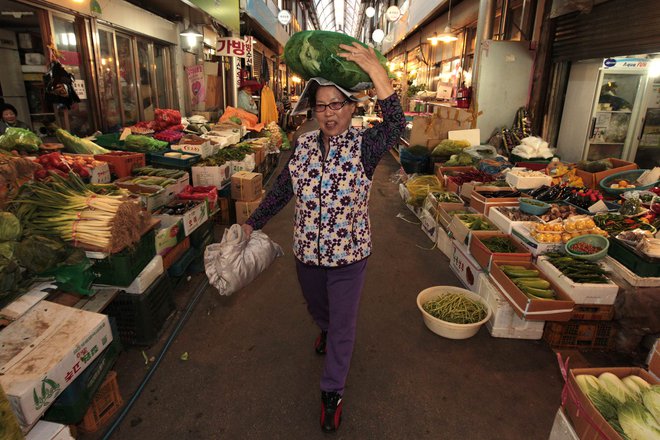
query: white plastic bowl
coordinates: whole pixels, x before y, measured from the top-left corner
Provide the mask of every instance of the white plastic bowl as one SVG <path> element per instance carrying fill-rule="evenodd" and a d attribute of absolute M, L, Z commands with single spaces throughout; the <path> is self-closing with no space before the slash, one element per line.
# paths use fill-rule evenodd
<path fill-rule="evenodd" d="M 417 297 L 417 306 L 422 314 L 425 325 L 433 332 L 446 338 L 453 339 L 466 339 L 475 335 L 483 324 L 487 322 L 490 318 L 492 313 L 486 301 L 476 294 L 465 289 L 452 286 L 435 286 L 426 289 L 420 292 Z M 486 317 L 477 323 L 469 324 L 458 324 L 445 321 L 434 317 L 423 309 L 423 304 L 436 298 L 444 293 L 456 293 L 464 295 L 470 299 L 481 302 L 485 307 L 487 311 Z"/>

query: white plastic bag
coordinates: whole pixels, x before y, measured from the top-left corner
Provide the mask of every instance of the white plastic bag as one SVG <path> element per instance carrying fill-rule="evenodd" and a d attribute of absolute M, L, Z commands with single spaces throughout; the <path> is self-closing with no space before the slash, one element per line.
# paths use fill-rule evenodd
<path fill-rule="evenodd" d="M 261 231 L 255 229 L 247 239 L 240 225 L 235 224 L 225 231 L 220 243 L 207 246 L 204 255 L 205 271 L 211 285 L 217 289 L 221 295 L 230 295 L 234 292 L 239 290 L 248 284 L 253 280 L 273 262 L 276 257 L 283 255 L 282 248 Z"/>

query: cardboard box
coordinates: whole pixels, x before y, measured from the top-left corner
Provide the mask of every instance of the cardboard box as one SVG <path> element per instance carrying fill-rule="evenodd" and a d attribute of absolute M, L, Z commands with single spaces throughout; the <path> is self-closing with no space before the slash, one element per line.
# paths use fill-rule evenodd
<path fill-rule="evenodd" d="M 645 380 L 651 384 L 658 384 L 658 381 L 650 374 L 646 371 L 640 368 L 630 367 L 612 367 L 608 368 L 591 368 L 569 369 L 567 376 L 567 381 L 564 386 L 565 388 L 566 399 L 563 406 L 567 414 L 573 425 L 578 436 L 582 440 L 599 440 L 606 438 L 609 440 L 622 440 L 621 436 L 610 426 L 600 413 L 594 406 L 591 401 L 580 389 L 576 382 L 576 376 L 583 374 L 593 375 L 597 377 L 604 372 L 609 372 L 621 378 L 634 374 Z"/>
<path fill-rule="evenodd" d="M 592 173 L 578 169 L 576 169 L 576 176 L 581 177 L 583 181 L 584 186 L 590 188 L 600 189 L 599 182 L 609 176 L 623 171 L 639 169 L 636 163 L 630 162 L 614 158 L 609 158 L 608 160 L 613 164 L 613 168 L 600 172 Z"/>
<path fill-rule="evenodd" d="M 555 292 L 557 299 L 551 300 L 531 299 L 524 294 L 498 266 L 505 263 L 495 262 L 492 263 L 490 273 L 493 283 L 499 290 L 502 295 L 508 300 L 516 314 L 525 320 L 536 321 L 567 321 L 571 318 L 575 303 L 555 282 L 546 275 L 534 264 L 528 261 L 522 261 L 518 262 L 506 262 L 506 264 L 523 266 L 526 268 L 539 270 L 540 274 L 539 277 L 550 282 L 552 288 Z"/>
<path fill-rule="evenodd" d="M 155 243 L 156 253 L 159 255 L 166 255 L 168 252 L 185 238 L 182 219 L 172 216 L 165 217 L 162 217 L 160 225 L 155 234 Z"/>
<path fill-rule="evenodd" d="M 469 254 L 467 247 L 456 240 L 453 240 L 453 252 L 450 261 L 450 266 L 454 272 L 468 290 L 475 292 L 477 291 L 478 279 L 479 275 L 483 273 L 479 265 Z"/>
<path fill-rule="evenodd" d="M 477 292 L 481 297 L 485 299 L 492 312 L 491 317 L 486 325 L 492 337 L 515 339 L 538 340 L 542 339 L 545 323 L 545 321 L 530 321 L 520 318 L 514 311 L 510 304 L 493 284 L 489 274 L 483 273 L 479 276 Z"/>
<path fill-rule="evenodd" d="M 254 150 L 255 164 L 256 166 L 260 166 L 264 161 L 265 160 L 266 150 L 263 145 L 259 145 L 254 143 L 250 145 L 253 150 Z"/>
<path fill-rule="evenodd" d="M 467 227 L 467 225 L 460 220 L 458 216 L 454 216 L 449 224 L 448 229 L 452 234 L 454 239 L 464 245 L 469 246 L 470 242 L 470 238 L 473 231 Z M 479 218 L 487 222 L 492 225 L 488 219 L 484 215 L 475 213 L 476 214 L 468 214 L 472 217 Z"/>
<path fill-rule="evenodd" d="M 560 251 L 563 247 L 563 243 L 539 243 L 532 237 L 523 222 L 514 222 L 512 225 L 512 230 L 511 235 L 520 243 L 531 252 L 532 255 L 536 257 L 538 255 L 553 251 Z"/>
<path fill-rule="evenodd" d="M 116 186 L 129 190 L 131 192 L 139 195 L 141 203 L 147 210 L 152 212 L 167 204 L 175 198 L 177 194 L 181 192 L 189 183 L 189 174 L 185 173 L 181 178 L 177 179 L 175 183 L 162 187 L 155 185 L 147 185 L 126 183 L 135 177 L 133 175 L 118 179 L 114 182 Z"/>
<path fill-rule="evenodd" d="M 217 202 L 217 207 L 218 211 L 217 216 L 217 223 L 224 225 L 229 225 L 233 223 L 231 214 L 232 210 L 229 208 L 232 206 L 231 199 L 227 197 L 219 197 Z"/>
<path fill-rule="evenodd" d="M 489 212 L 492 207 L 503 206 L 511 207 L 520 205 L 518 197 L 489 197 L 483 194 L 484 190 L 479 187 L 475 187 L 471 194 L 469 205 L 478 212 L 488 216 Z M 510 191 L 509 187 L 502 190 L 505 191 Z"/>
<path fill-rule="evenodd" d="M 449 226 L 453 219 L 455 214 L 453 213 L 458 212 L 476 214 L 478 213 L 471 208 L 457 203 L 438 203 L 438 211 L 437 220 L 440 225 L 446 230 L 448 230 Z"/>
<path fill-rule="evenodd" d="M 437 246 L 440 251 L 448 258 L 452 258 L 453 249 L 453 245 L 452 240 L 444 229 L 438 226 L 437 231 Z"/>
<path fill-rule="evenodd" d="M 255 153 L 251 153 L 246 155 L 242 161 L 230 161 L 229 163 L 231 167 L 231 173 L 232 175 L 238 172 L 242 171 L 253 172 L 256 166 L 255 161 Z"/>
<path fill-rule="evenodd" d="M 214 186 L 221 188 L 228 183 L 231 175 L 231 165 L 228 163 L 220 166 L 192 166 L 192 181 L 194 186 Z"/>
<path fill-rule="evenodd" d="M 112 341 L 112 333 L 107 315 L 84 311 L 46 301 L 42 301 L 20 318 L 12 323 L 0 332 L 0 344 L 3 348 L 0 354 L 0 385 L 5 391 L 20 424 L 24 428 L 33 424 L 56 398 Z"/>
<path fill-rule="evenodd" d="M 499 231 L 473 231 L 470 243 L 470 253 L 483 269 L 489 271 L 493 261 L 507 262 L 526 261 L 532 261 L 532 254 L 518 242 L 509 235 Z M 518 250 L 518 252 L 512 253 L 501 253 L 493 252 L 480 240 L 492 237 L 507 237 L 514 245 Z"/>
<path fill-rule="evenodd" d="M 262 201 L 263 195 L 260 197 L 256 200 L 247 202 L 239 200 L 235 202 L 236 218 L 236 223 L 243 225 L 250 216 L 257 208 Z"/>
<path fill-rule="evenodd" d="M 657 338 L 653 346 L 650 351 L 647 361 L 648 369 L 650 373 L 654 375 L 656 379 L 660 381 L 660 338 Z"/>
<path fill-rule="evenodd" d="M 62 424 L 41 420 L 26 434 L 25 440 L 73 440 L 76 438 L 71 435 L 71 431 L 69 426 Z"/>
<path fill-rule="evenodd" d="M 232 175 L 231 180 L 231 196 L 233 200 L 248 201 L 254 201 L 261 197 L 262 191 L 262 174 L 244 171 L 240 171 Z"/>
<path fill-rule="evenodd" d="M 205 139 L 195 135 L 188 135 L 190 136 L 185 136 L 176 144 L 171 145 L 171 150 L 197 154 L 204 158 L 213 155 L 217 150 L 209 139 Z"/>
<path fill-rule="evenodd" d="M 429 147 L 435 147 L 440 141 L 448 138 L 448 131 L 468 129 L 473 128 L 473 116 L 471 112 L 454 107 L 446 106 L 436 106 L 432 115 L 423 115 L 413 117 L 413 125 L 410 137 L 410 145 L 425 145 Z"/>
<path fill-rule="evenodd" d="M 156 214 L 153 216 L 159 219 L 164 223 L 174 224 L 171 222 L 181 221 L 184 232 L 184 236 L 188 236 L 196 229 L 207 220 L 209 215 L 208 204 L 205 200 L 198 202 L 193 208 L 187 211 L 182 215 Z"/>
<path fill-rule="evenodd" d="M 610 305 L 614 304 L 619 290 L 619 286 L 610 280 L 607 284 L 579 283 L 574 282 L 548 261 L 547 257 L 540 255 L 537 260 L 538 267 L 547 275 L 551 278 L 574 300 L 576 304 L 587 304 Z"/>
<path fill-rule="evenodd" d="M 438 229 L 440 229 L 434 217 L 431 213 L 424 209 L 423 208 L 420 216 L 421 226 L 422 230 L 432 242 L 432 243 L 437 244 L 438 234 Z"/>
<path fill-rule="evenodd" d="M 461 166 L 447 167 L 440 164 L 435 164 L 435 174 L 443 185 L 445 186 L 446 191 L 458 193 L 460 192 L 460 185 L 448 178 L 454 173 L 458 172 L 471 171 L 477 171 L 475 167 L 471 166 Z"/>

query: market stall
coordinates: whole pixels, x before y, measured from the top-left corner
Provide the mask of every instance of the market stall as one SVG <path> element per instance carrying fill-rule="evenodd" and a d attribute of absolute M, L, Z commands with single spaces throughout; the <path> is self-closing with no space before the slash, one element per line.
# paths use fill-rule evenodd
<path fill-rule="evenodd" d="M 452 132 L 449 139 L 428 138 L 425 143 L 407 140 L 399 149 L 401 172 L 400 194 L 435 247 L 445 254 L 453 271 L 468 291 L 479 296 L 475 300 L 488 306 L 488 314 L 474 315 L 474 320 L 463 321 L 474 314 L 444 291 L 435 300 L 420 293 L 418 304 L 428 328 L 444 337 L 456 337 L 437 330 L 439 320 L 455 327 L 485 324 L 492 337 L 542 340 L 561 356 L 576 351 L 613 351 L 638 354 L 645 362 L 626 368 L 574 369 L 562 363 L 566 385 L 551 439 L 635 438 L 635 431 L 647 429 L 657 434 L 657 407 L 652 403 L 656 398 L 659 379 L 657 336 L 660 332 L 660 233 L 660 168 L 644 169 L 636 164 L 613 158 L 589 162 L 563 163 L 548 144 L 531 133 L 528 116 L 521 108 L 511 129 L 503 129 L 485 145 L 470 140 L 470 130 Z M 432 118 L 427 117 L 410 131 L 419 137 L 443 129 L 439 121 L 433 126 Z M 612 399 L 617 387 L 628 397 Z M 448 318 L 440 313 L 448 308 L 453 312 Z M 464 302 L 471 298 L 465 292 Z M 444 297 L 450 304 L 441 304 Z"/>
<path fill-rule="evenodd" d="M 2 395 L 0 406 L 11 405 L 7 421 L 24 433 L 75 424 L 81 432 L 94 432 L 111 419 L 122 404 L 117 375 L 111 368 L 125 346 L 145 347 L 156 343 L 174 308 L 174 292 L 178 281 L 190 274 L 204 271 L 204 249 L 216 239 L 215 225 L 242 224 L 261 201 L 263 185 L 277 166 L 280 148 L 288 148 L 286 137 L 274 121 L 264 126 L 243 118 L 240 112 L 228 112 L 215 122 L 198 115 L 185 118 L 176 110 L 156 109 L 154 120 L 135 124 L 120 131 L 83 139 L 59 128 L 52 143 L 45 144 L 28 130 L 9 129 L 0 139 L 0 342 L 4 348 L 0 357 Z"/>

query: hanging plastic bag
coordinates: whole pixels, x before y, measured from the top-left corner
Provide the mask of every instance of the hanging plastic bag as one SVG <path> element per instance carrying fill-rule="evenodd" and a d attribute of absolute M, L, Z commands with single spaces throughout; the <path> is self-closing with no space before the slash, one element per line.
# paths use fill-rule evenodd
<path fill-rule="evenodd" d="M 229 295 L 239 290 L 251 282 L 273 262 L 276 257 L 284 255 L 280 246 L 272 241 L 266 234 L 258 230 L 252 231 L 250 238 L 246 237 L 240 225 L 235 224 L 225 231 L 220 244 L 212 244 L 206 247 L 204 255 L 205 270 L 211 284 L 218 290 L 221 295 Z"/>

